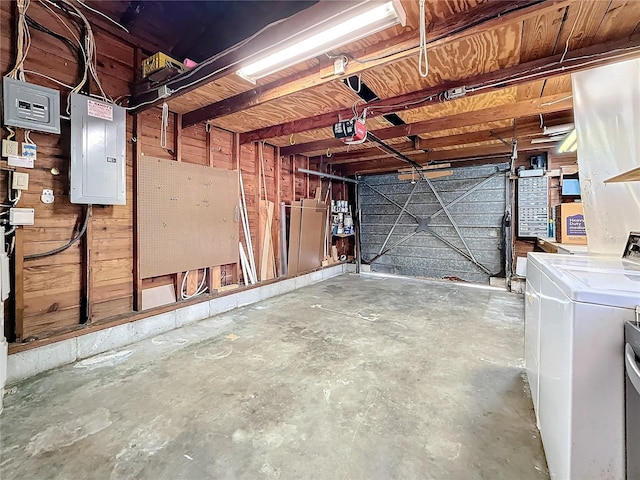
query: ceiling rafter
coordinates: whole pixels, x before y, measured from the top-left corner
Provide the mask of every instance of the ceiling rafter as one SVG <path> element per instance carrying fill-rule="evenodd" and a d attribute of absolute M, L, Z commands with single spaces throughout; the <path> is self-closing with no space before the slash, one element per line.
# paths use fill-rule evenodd
<path fill-rule="evenodd" d="M 467 145 L 495 140 L 495 135 L 512 138 L 514 131 L 513 127 L 487 129 L 454 135 L 424 139 L 419 137 L 412 141 L 392 145 L 395 149 L 407 154 L 421 153 L 428 149 L 443 148 Z M 382 152 L 377 147 L 353 152 L 335 153 L 328 159 L 323 159 L 324 163 L 335 165 L 345 164 L 360 161 L 374 160 L 382 158 L 388 158 L 389 154 Z M 538 122 L 530 122 L 517 125 L 514 136 L 519 139 L 538 134 L 542 135 L 542 130 Z M 572 121 L 570 116 L 553 122 L 556 124 L 567 123 Z"/>
<path fill-rule="evenodd" d="M 372 68 L 394 62 L 417 54 L 419 49 L 417 32 L 413 31 L 365 49 L 352 55 L 360 60 L 375 59 L 364 64 L 355 62 L 348 63 L 344 75 L 338 76 L 333 75 L 333 66 L 320 65 L 315 69 L 264 85 L 255 88 L 193 111 L 183 115 L 183 128 L 208 120 L 231 114 L 320 85 L 356 75 Z M 560 9 L 575 0 L 504 0 L 483 3 L 471 9 L 431 23 L 428 28 L 427 38 L 430 48 L 440 46 L 491 30 L 506 22 L 517 21 L 550 9 Z"/>
<path fill-rule="evenodd" d="M 406 156 L 422 166 L 428 166 L 440 162 L 450 163 L 456 167 L 460 166 L 459 162 L 468 161 L 473 161 L 477 164 L 481 160 L 485 160 L 488 158 L 500 158 L 503 162 L 508 160 L 511 155 L 511 147 L 499 144 L 456 149 L 409 155 Z M 386 172 L 403 169 L 407 167 L 407 162 L 394 157 L 389 157 L 384 159 L 368 160 L 335 166 L 335 171 L 339 174 L 345 176 L 363 173 L 369 173 Z M 539 145 L 533 145 L 528 142 L 524 142 L 518 145 L 518 151 L 528 151 L 539 150 Z"/>
<path fill-rule="evenodd" d="M 389 127 L 376 130 L 371 133 L 384 140 L 401 137 L 431 133 L 448 129 L 465 127 L 532 115 L 545 114 L 572 110 L 572 99 L 564 93 L 535 99 L 522 101 L 449 115 L 444 117 L 434 118 L 409 124 Z M 345 146 L 340 140 L 333 138 L 280 148 L 282 155 L 300 154 Z"/>
<path fill-rule="evenodd" d="M 508 85 L 513 86 L 532 82 L 530 75 L 536 73 L 538 79 L 554 77 L 618 61 L 619 49 L 630 49 L 626 53 L 629 59 L 640 55 L 640 38 L 629 40 L 600 44 L 569 52 L 560 65 L 563 53 L 468 78 L 467 79 L 436 86 L 387 99 L 373 101 L 359 106 L 359 109 L 369 108 L 368 118 L 409 110 L 439 102 L 439 94 L 451 88 L 472 85 L 493 84 L 493 87 L 467 92 L 467 97 L 501 89 Z M 240 134 L 241 143 L 283 136 L 331 126 L 340 118 L 353 116 L 351 109 L 347 108 L 325 114 L 296 120 L 278 125 L 266 127 Z M 600 56 L 591 63 L 585 64 L 585 57 Z M 295 153 L 304 153 L 303 149 Z"/>

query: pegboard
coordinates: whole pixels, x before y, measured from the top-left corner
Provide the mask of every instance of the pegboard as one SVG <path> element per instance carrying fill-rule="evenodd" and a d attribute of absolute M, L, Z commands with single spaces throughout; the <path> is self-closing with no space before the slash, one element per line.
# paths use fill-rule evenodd
<path fill-rule="evenodd" d="M 138 183 L 139 207 L 139 250 L 141 279 L 212 266 L 234 263 L 238 261 L 238 172 L 149 157 L 139 159 Z"/>

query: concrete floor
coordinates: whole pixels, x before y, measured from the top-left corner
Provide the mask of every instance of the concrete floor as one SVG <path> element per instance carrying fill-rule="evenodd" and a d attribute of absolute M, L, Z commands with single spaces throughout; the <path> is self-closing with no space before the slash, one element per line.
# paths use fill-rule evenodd
<path fill-rule="evenodd" d="M 8 391 L 2 416 L 0 474 L 2 479 L 298 479 L 547 479 L 548 475 L 523 372 L 523 305 L 522 296 L 460 285 L 369 276 L 346 275 L 256 304 L 27 380 Z"/>

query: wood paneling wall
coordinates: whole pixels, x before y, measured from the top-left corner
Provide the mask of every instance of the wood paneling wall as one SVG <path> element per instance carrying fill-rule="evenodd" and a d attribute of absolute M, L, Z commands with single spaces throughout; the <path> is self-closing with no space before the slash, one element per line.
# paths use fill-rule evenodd
<path fill-rule="evenodd" d="M 280 203 L 306 197 L 310 189 L 310 180 L 306 175 L 294 174 L 295 167 L 308 167 L 307 157 L 281 158 L 277 147 L 255 144 L 238 146 L 236 134 L 200 123 L 181 131 L 179 114 L 170 113 L 166 148 L 160 147 L 161 108 L 153 108 L 138 116 L 127 115 L 127 204 L 123 206 L 93 206 L 86 238 L 62 253 L 39 259 L 22 261 L 22 256 L 50 250 L 67 242 L 84 219 L 85 207 L 69 203 L 70 126 L 64 119 L 61 135 L 31 133 L 39 148 L 35 169 L 16 169 L 30 174 L 29 190 L 23 193 L 19 206 L 35 208 L 35 226 L 18 228 L 16 252 L 18 256 L 13 300 L 6 304 L 6 333 L 9 340 L 22 344 L 37 340 L 62 338 L 84 328 L 83 324 L 104 325 L 141 316 L 134 313 L 136 285 L 139 290 L 161 285 L 178 285 L 184 272 L 136 281 L 134 277 L 134 155 L 147 156 L 242 171 L 255 257 L 258 262 L 260 226 L 259 199 L 265 197 L 275 203 L 272 231 L 277 266 L 279 253 Z M 129 94 L 137 73 L 140 54 L 135 47 L 108 33 L 96 30 L 98 73 L 107 94 L 114 98 Z M 31 29 L 32 43 L 25 67 L 69 84 L 77 83 L 80 70 L 76 59 L 66 44 L 35 29 Z M 1 70 L 4 75 L 12 68 L 15 59 L 14 42 L 16 15 L 14 2 L 2 1 L 0 5 Z M 37 2 L 32 2 L 27 14 L 57 34 L 69 35 L 58 21 Z M 210 279 L 222 285 L 240 282 L 238 265 L 215 266 Z M 48 79 L 27 74 L 27 81 L 61 90 L 63 111 L 68 91 Z M 87 318 L 86 298 L 83 279 L 86 251 L 90 251 L 90 269 L 89 314 Z M 0 165 L 0 196 L 7 198 L 7 164 L 4 160 Z M 54 189 L 55 202 L 48 206 L 39 201 L 42 188 Z M 245 244 L 240 223 L 241 241 Z M 265 181 L 260 177 L 264 169 Z M 3 129 L 2 139 L 8 132 Z M 22 141 L 20 130 L 17 140 Z"/>

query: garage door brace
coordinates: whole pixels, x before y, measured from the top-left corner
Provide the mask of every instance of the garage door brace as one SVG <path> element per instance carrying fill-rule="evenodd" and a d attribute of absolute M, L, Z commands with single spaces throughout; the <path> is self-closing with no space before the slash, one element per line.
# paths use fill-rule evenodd
<path fill-rule="evenodd" d="M 457 224 L 447 208 L 447 207 L 429 179 L 424 173 L 421 166 L 394 148 L 388 145 L 383 141 L 369 132 L 367 136 L 369 140 L 374 141 L 398 158 L 410 164 L 427 184 L 436 198 L 451 223 L 469 255 L 475 264 L 478 264 L 473 253 L 467 244 Z M 418 222 L 420 225 L 420 221 L 418 218 Z"/>
<path fill-rule="evenodd" d="M 368 187 L 391 203 L 401 209 L 400 213 L 386 238 L 384 243 L 378 254 L 368 262 L 371 263 L 411 238 L 421 231 L 427 231 L 451 248 L 475 264 L 486 273 L 490 275 L 493 274 L 486 267 L 478 262 L 464 251 L 453 244 L 438 234 L 426 224 L 424 220 L 408 211 L 406 208 L 418 184 L 416 183 L 403 207 L 384 193 L 364 182 L 361 183 Z M 387 244 L 393 232 L 398 225 L 401 217 L 405 212 L 417 221 L 419 225 L 416 231 L 404 237 L 394 244 L 385 250 L 384 248 Z M 505 171 L 498 169 L 498 170 L 475 185 L 448 204 L 447 208 L 455 205 Z M 431 220 L 445 211 L 442 207 L 428 218 Z"/>

